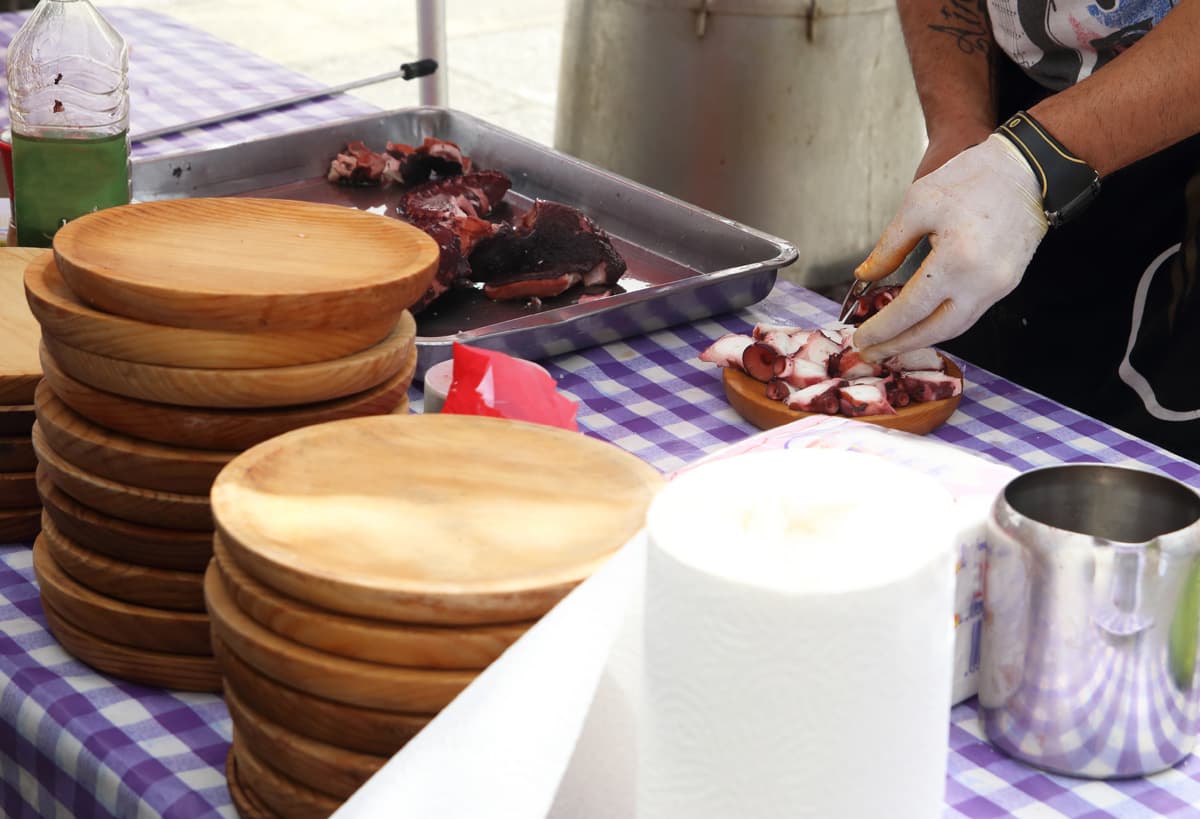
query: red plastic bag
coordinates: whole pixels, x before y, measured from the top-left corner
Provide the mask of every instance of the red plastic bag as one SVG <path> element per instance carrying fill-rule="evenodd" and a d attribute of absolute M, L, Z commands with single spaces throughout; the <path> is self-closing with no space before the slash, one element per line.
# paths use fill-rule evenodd
<path fill-rule="evenodd" d="M 453 377 L 441 412 L 496 417 L 542 424 L 578 432 L 576 418 L 578 407 L 575 402 L 558 393 L 555 380 L 540 368 L 502 353 L 472 347 L 455 343 L 453 347 Z"/>

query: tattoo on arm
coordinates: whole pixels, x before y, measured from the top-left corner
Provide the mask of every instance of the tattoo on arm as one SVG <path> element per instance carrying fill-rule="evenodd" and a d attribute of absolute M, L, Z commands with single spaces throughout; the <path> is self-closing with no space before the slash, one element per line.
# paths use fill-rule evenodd
<path fill-rule="evenodd" d="M 957 46 L 963 53 L 989 55 L 991 48 L 991 37 L 987 15 L 986 0 L 949 0 L 940 11 L 941 23 L 928 26 L 931 30 L 946 34 L 955 38 Z"/>

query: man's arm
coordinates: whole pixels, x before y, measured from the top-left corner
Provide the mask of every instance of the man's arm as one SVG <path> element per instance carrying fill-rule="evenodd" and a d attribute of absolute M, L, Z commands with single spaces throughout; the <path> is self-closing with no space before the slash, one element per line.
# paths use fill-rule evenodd
<path fill-rule="evenodd" d="M 996 126 L 996 114 L 992 75 L 992 55 L 995 48 L 986 11 L 986 0 L 897 0 L 897 7 L 930 144 L 917 173 L 919 178 L 965 148 L 982 141 Z"/>
<path fill-rule="evenodd" d="M 1103 176 L 1200 132 L 1200 62 L 1196 49 L 1200 39 L 1200 0 L 1182 0 L 1134 46 L 1085 80 L 1046 99 L 1029 110 L 1065 147 L 1087 162 Z"/>

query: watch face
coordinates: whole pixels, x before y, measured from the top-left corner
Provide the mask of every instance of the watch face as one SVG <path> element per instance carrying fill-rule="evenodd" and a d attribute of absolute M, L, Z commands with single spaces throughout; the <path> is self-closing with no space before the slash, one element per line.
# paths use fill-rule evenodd
<path fill-rule="evenodd" d="M 1085 211 L 1098 195 L 1100 190 L 1100 181 L 1097 173 L 1088 186 L 1081 191 L 1071 200 L 1066 204 L 1054 211 L 1046 211 L 1047 219 L 1051 226 L 1057 226 L 1069 221 Z"/>

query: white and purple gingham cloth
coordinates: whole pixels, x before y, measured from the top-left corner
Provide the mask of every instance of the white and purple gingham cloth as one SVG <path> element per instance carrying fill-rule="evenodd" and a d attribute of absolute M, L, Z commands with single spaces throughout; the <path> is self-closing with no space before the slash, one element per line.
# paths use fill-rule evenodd
<path fill-rule="evenodd" d="M 6 817 L 160 817 L 178 819 L 235 815 L 224 782 L 224 762 L 231 731 L 228 713 L 218 696 L 171 693 L 106 678 L 67 656 L 45 628 L 27 546 L 0 546 L 0 814 Z M 781 282 L 766 301 L 752 309 L 544 361 L 564 392 L 582 403 L 578 420 L 585 431 L 629 450 L 663 471 L 670 471 L 757 431 L 730 408 L 723 395 L 719 370 L 696 359 L 710 341 L 726 331 L 745 332 L 758 320 L 814 326 L 834 318 L 831 302 L 793 285 Z M 1116 782 L 1092 782 L 1044 774 L 1007 758 L 984 741 L 975 706 L 969 702 L 951 712 L 946 817 L 1088 817 L 1200 816 L 1200 759 L 1194 756 L 1169 771 L 1147 778 Z M 293 95 L 318 87 L 315 82 L 153 12 L 128 8 L 104 11 L 130 43 L 134 133 Z M 1090 460 L 1148 465 L 1200 488 L 1200 468 L 967 365 L 967 391 L 957 414 L 932 435 L 1018 468 Z M 135 158 L 229 144 L 370 112 L 371 106 L 349 97 L 336 97 L 134 147 Z M 0 47 L 4 47 L 24 17 L 0 13 Z M 871 771 L 862 771 L 863 785 L 869 787 Z"/>

